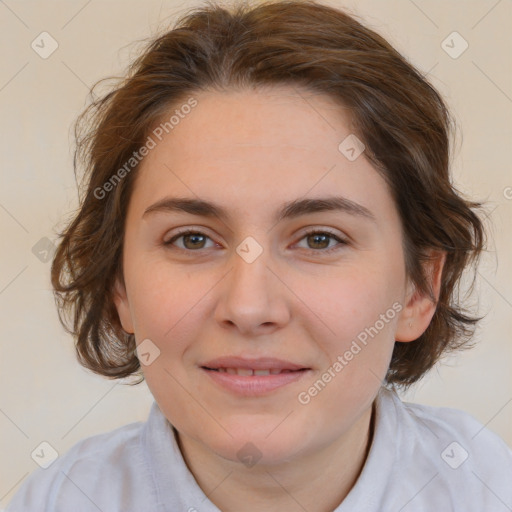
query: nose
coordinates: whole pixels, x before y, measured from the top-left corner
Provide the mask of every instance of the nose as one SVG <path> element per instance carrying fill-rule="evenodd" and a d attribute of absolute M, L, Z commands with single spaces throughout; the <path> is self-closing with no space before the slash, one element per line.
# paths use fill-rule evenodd
<path fill-rule="evenodd" d="M 241 334 L 248 336 L 255 336 L 263 334 L 269 334 L 283 327 L 290 320 L 290 315 L 286 285 L 277 277 L 278 274 L 266 250 L 250 263 L 234 251 L 229 261 L 230 270 L 220 284 L 215 312 L 215 319 L 223 328 L 236 330 Z"/>

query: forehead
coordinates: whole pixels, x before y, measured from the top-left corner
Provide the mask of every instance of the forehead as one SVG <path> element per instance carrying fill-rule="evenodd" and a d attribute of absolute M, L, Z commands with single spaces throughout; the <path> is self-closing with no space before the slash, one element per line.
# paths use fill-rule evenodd
<path fill-rule="evenodd" d="M 213 151 L 220 156 L 227 151 L 234 156 L 244 155 L 244 148 L 248 148 L 247 153 L 252 153 L 251 148 L 269 148 L 259 156 L 269 154 L 272 158 L 275 149 L 286 148 L 291 159 L 295 154 L 309 153 L 317 157 L 328 148 L 330 153 L 336 153 L 340 137 L 351 134 L 351 123 L 349 110 L 336 103 L 328 96 L 292 87 L 279 86 L 274 88 L 237 90 L 220 92 L 214 91 L 202 92 L 194 96 L 199 104 L 173 129 L 174 141 L 181 149 L 181 158 L 197 158 L 198 150 L 203 153 Z"/>
<path fill-rule="evenodd" d="M 274 206 L 305 196 L 343 195 L 356 202 L 368 205 L 379 203 L 384 207 L 393 207 L 385 182 L 362 154 L 352 162 L 339 150 L 340 143 L 353 134 L 350 112 L 327 96 L 291 87 L 278 87 L 264 90 L 249 90 L 218 92 L 210 91 L 193 94 L 198 104 L 167 133 L 162 138 L 144 159 L 140 167 L 133 199 L 140 209 L 166 195 L 197 197 L 226 205 L 246 215 L 256 208 L 268 208 L 274 210 Z M 164 120 L 168 120 L 180 105 L 175 105 Z"/>

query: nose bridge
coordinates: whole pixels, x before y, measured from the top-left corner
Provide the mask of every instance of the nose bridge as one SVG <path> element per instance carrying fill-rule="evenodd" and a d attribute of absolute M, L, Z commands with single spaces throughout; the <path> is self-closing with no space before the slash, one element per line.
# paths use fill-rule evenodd
<path fill-rule="evenodd" d="M 267 265 L 271 264 L 268 250 L 263 251 L 259 254 L 254 254 L 255 248 L 250 246 L 250 243 L 244 242 L 238 247 L 231 260 L 232 268 L 230 283 L 231 291 L 235 292 L 241 298 L 245 296 L 258 295 L 261 297 L 270 293 L 268 279 L 268 275 L 269 271 Z"/>
<path fill-rule="evenodd" d="M 248 332 L 263 328 L 267 330 L 271 326 L 276 327 L 285 323 L 289 316 L 282 286 L 267 266 L 273 267 L 271 252 L 248 236 L 233 252 L 229 262 L 230 271 L 226 277 L 217 303 L 216 318 L 220 323 L 238 326 L 239 331 Z"/>

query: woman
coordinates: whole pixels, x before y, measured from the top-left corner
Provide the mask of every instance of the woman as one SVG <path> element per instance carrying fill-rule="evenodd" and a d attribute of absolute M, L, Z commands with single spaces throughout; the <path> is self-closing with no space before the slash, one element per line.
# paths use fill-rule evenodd
<path fill-rule="evenodd" d="M 60 313 L 71 313 L 72 322 L 64 324 L 75 337 L 79 359 L 85 367 L 113 379 L 136 375 L 146 381 L 155 399 L 149 420 L 81 441 L 50 467 L 29 477 L 8 510 L 239 511 L 499 511 L 512 507 L 512 453 L 502 440 L 464 412 L 402 403 L 395 390 L 416 383 L 445 354 L 469 343 L 475 321 L 453 295 L 464 269 L 476 261 L 485 244 L 482 224 L 475 211 L 479 205 L 463 198 L 451 185 L 449 170 L 451 118 L 441 96 L 387 41 L 343 12 L 314 2 L 286 1 L 228 9 L 213 5 L 189 12 L 171 31 L 157 38 L 133 64 L 125 82 L 92 105 L 90 129 L 79 140 L 78 154 L 86 165 L 85 197 L 76 216 L 64 232 L 51 269 Z"/>

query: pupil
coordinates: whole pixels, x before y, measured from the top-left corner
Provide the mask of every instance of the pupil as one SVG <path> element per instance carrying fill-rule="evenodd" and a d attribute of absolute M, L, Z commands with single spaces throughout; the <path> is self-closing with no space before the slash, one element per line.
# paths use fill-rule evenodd
<path fill-rule="evenodd" d="M 199 239 L 204 238 L 203 235 L 195 234 L 189 234 L 184 237 L 185 245 L 187 245 L 187 241 L 188 242 L 192 240 L 192 245 L 193 247 L 197 247 L 198 246 L 197 241 L 198 237 Z M 199 244 L 201 244 L 201 240 L 200 239 Z"/>
<path fill-rule="evenodd" d="M 328 240 L 329 236 L 324 234 L 314 234 L 316 235 L 311 235 L 311 237 L 314 241 L 313 244 L 318 243 L 318 239 L 324 239 L 319 242 L 322 247 L 320 248 L 324 248 L 328 246 Z M 323 246 L 322 244 L 323 241 Z"/>

